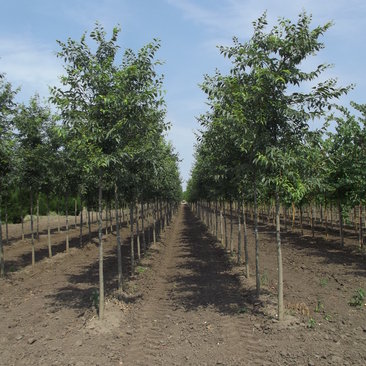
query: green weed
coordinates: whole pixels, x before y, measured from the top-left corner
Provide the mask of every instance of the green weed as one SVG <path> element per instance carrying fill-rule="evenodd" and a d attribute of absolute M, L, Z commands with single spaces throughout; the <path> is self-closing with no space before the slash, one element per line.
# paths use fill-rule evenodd
<path fill-rule="evenodd" d="M 316 321 L 312 318 L 310 318 L 308 322 L 307 326 L 309 329 L 313 329 L 315 327 L 316 323 Z"/>
<path fill-rule="evenodd" d="M 333 319 L 332 318 L 331 315 L 327 314 L 324 316 L 324 319 L 329 322 Z"/>
<path fill-rule="evenodd" d="M 317 303 L 317 304 L 314 311 L 317 313 L 323 312 L 324 310 L 324 304 L 320 301 L 322 300 L 318 300 Z"/>
<path fill-rule="evenodd" d="M 244 306 L 242 307 L 238 310 L 239 315 L 240 314 L 244 314 L 248 312 L 248 310 L 246 306 Z"/>
<path fill-rule="evenodd" d="M 98 313 L 99 311 L 99 291 L 95 289 L 94 289 L 91 296 L 90 297 L 91 303 L 92 301 L 92 306 L 95 308 Z"/>
<path fill-rule="evenodd" d="M 363 306 L 365 297 L 365 291 L 361 288 L 360 287 L 352 297 L 350 301 L 349 300 L 349 305 L 355 307 L 359 307 Z"/>
<path fill-rule="evenodd" d="M 266 271 L 263 271 L 265 272 L 261 275 L 260 280 L 260 284 L 264 286 L 267 286 L 269 283 L 269 279 L 268 275 Z"/>
<path fill-rule="evenodd" d="M 326 278 L 321 278 L 320 280 L 320 284 L 323 288 L 324 287 L 328 284 L 328 279 Z"/>
<path fill-rule="evenodd" d="M 147 269 L 147 267 L 137 266 L 136 268 L 136 272 L 141 274 L 145 272 Z"/>

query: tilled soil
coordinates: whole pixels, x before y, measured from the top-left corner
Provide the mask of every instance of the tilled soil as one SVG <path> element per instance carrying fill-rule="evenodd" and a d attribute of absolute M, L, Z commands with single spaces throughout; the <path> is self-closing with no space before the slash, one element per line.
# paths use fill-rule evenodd
<path fill-rule="evenodd" d="M 366 267 L 362 257 L 352 251 L 339 250 L 332 240 L 317 239 L 292 233 L 283 235 L 286 318 L 281 324 L 276 319 L 275 295 L 276 285 L 276 251 L 273 228 L 262 225 L 260 229 L 261 251 L 262 294 L 259 300 L 255 298 L 254 281 L 244 277 L 244 268 L 235 264 L 236 258 L 225 251 L 194 216 L 186 205 L 181 205 L 178 214 L 157 243 L 151 246 L 136 269 L 137 274 L 126 281 L 123 295 L 116 295 L 116 257 L 115 235 L 105 236 L 105 269 L 107 300 L 104 321 L 98 321 L 93 304 L 97 303 L 96 292 L 98 285 L 98 247 L 92 242 L 82 248 L 73 247 L 69 254 L 59 253 L 51 259 L 43 259 L 33 268 L 20 269 L 19 258 L 31 249 L 18 241 L 6 249 L 6 256 L 18 264 L 16 271 L 0 282 L 0 308 L 1 328 L 0 335 L 1 365 L 269 365 L 366 365 L 366 307 L 354 308 L 347 303 L 358 288 L 366 288 Z M 128 230 L 124 227 L 124 269 L 128 262 Z M 253 237 L 249 235 L 251 258 L 254 258 Z M 41 241 L 39 251 L 47 243 Z M 22 254 L 19 246 L 25 246 Z"/>

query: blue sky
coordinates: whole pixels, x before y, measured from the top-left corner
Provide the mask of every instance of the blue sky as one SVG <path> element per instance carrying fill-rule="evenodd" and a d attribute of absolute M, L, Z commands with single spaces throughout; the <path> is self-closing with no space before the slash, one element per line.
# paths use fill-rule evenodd
<path fill-rule="evenodd" d="M 237 36 L 242 41 L 248 40 L 252 33 L 252 22 L 267 9 L 270 26 L 281 16 L 294 20 L 303 9 L 312 14 L 314 26 L 333 20 L 334 24 L 324 38 L 325 48 L 309 65 L 326 62 L 336 65 L 324 77 L 337 77 L 341 85 L 355 83 L 357 88 L 341 101 L 345 105 L 351 100 L 366 104 L 366 88 L 365 67 L 366 2 L 362 0 L 310 0 L 306 1 L 284 0 L 96 0 L 1 0 L 0 25 L 0 72 L 5 72 L 7 79 L 22 89 L 18 96 L 19 101 L 27 101 L 36 91 L 43 97 L 48 97 L 48 86 L 57 84 L 62 71 L 62 65 L 55 55 L 58 50 L 56 39 L 65 40 L 69 37 L 78 40 L 84 31 L 91 31 L 97 19 L 109 33 L 117 23 L 122 29 L 119 40 L 120 47 L 136 50 L 156 37 L 162 41 L 158 57 L 166 63 L 158 70 L 165 75 L 164 89 L 166 90 L 167 118 L 172 124 L 168 137 L 173 143 L 181 159 L 181 176 L 186 182 L 193 162 L 194 130 L 199 128 L 195 118 L 206 110 L 205 96 L 198 87 L 205 73 L 212 74 L 216 67 L 225 72 L 230 64 L 218 52 L 216 45 L 229 45 L 233 36 Z"/>

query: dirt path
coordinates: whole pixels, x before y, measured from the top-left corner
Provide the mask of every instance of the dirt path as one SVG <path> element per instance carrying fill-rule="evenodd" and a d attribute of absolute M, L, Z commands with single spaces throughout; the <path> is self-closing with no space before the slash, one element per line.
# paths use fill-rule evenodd
<path fill-rule="evenodd" d="M 260 339 L 253 335 L 252 325 L 248 317 L 240 312 L 247 308 L 238 276 L 231 273 L 223 250 L 216 246 L 211 238 L 205 235 L 202 226 L 185 205 L 179 214 L 166 237 L 164 252 L 158 270 L 149 279 L 151 286 L 148 294 L 138 307 L 126 317 L 123 327 L 128 329 L 127 335 L 123 339 L 127 346 L 122 350 L 124 365 L 236 365 L 263 364 Z"/>

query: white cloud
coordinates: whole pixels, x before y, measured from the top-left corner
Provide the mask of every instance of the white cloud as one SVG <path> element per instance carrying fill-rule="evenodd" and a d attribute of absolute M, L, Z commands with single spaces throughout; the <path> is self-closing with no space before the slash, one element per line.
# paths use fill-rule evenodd
<path fill-rule="evenodd" d="M 41 97 L 48 97 L 48 86 L 59 85 L 58 76 L 62 74 L 62 67 L 54 52 L 46 45 L 40 44 L 31 40 L 20 39 L 16 38 L 0 38 L 0 70 L 6 74 L 7 79 L 13 83 L 14 87 L 21 86 L 22 90 L 21 94 L 26 100 L 37 91 Z"/>

